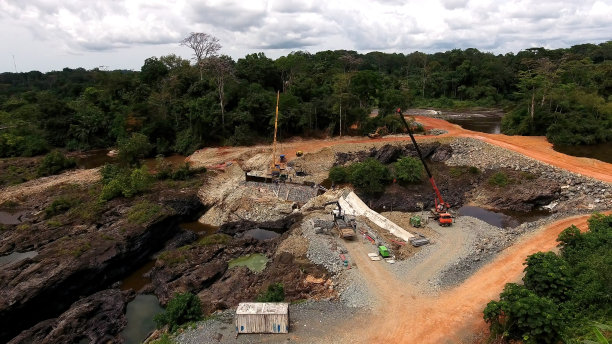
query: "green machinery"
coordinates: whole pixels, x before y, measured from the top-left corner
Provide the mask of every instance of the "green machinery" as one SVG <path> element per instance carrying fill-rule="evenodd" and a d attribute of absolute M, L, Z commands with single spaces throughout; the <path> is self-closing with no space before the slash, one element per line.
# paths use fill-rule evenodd
<path fill-rule="evenodd" d="M 388 248 L 385 246 L 379 246 L 379 253 L 383 258 L 387 258 L 391 256 L 390 255 Z"/>

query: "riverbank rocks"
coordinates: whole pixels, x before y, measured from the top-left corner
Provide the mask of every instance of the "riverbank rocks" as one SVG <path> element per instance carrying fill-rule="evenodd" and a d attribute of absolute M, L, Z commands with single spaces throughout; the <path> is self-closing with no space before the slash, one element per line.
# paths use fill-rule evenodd
<path fill-rule="evenodd" d="M 11 344 L 23 344 L 36 343 L 40 344 L 73 343 L 85 342 L 90 343 L 118 343 L 123 342 L 119 335 L 122 329 L 126 326 L 127 322 L 124 314 L 127 302 L 133 297 L 133 293 L 121 291 L 117 289 L 109 289 L 95 293 L 72 304 L 69 309 L 56 318 L 45 320 L 22 332 L 8 343 Z"/>

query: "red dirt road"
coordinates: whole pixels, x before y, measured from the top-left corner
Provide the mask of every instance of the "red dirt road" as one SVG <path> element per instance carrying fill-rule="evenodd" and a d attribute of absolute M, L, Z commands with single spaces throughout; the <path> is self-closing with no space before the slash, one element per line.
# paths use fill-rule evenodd
<path fill-rule="evenodd" d="M 547 142 L 545 137 L 539 136 L 509 136 L 501 134 L 488 134 L 467 130 L 444 120 L 421 116 L 417 116 L 414 118 L 428 129 L 434 128 L 445 129 L 448 133 L 437 136 L 416 136 L 417 140 L 436 137 L 469 137 L 478 139 L 522 154 L 557 167 L 607 182 L 612 183 L 612 164 L 593 159 L 571 156 L 554 151 L 551 143 Z M 377 139 L 372 139 L 365 137 L 346 137 L 318 140 L 297 140 L 280 143 L 280 152 L 286 155 L 288 160 L 294 160 L 296 151 L 300 150 L 306 153 L 314 153 L 324 148 L 342 144 L 358 144 L 380 142 L 389 142 L 410 141 L 409 136 L 390 136 Z M 238 159 L 242 154 L 247 154 L 254 151 L 271 152 L 271 144 L 251 147 L 231 147 L 211 148 L 201 149 L 188 158 L 197 165 L 204 165 L 208 167 L 223 163 L 227 161 Z"/>
<path fill-rule="evenodd" d="M 400 283 L 390 272 L 380 266 L 380 262 L 372 262 L 368 260 L 364 246 L 360 243 L 353 243 L 347 247 L 358 267 L 370 285 L 370 290 L 376 293 L 379 307 L 373 315 L 363 320 L 362 326 L 354 326 L 338 329 L 347 334 L 349 342 L 368 343 L 473 343 L 486 328 L 481 312 L 489 301 L 497 298 L 506 283 L 520 281 L 523 273 L 523 263 L 528 255 L 541 251 L 553 250 L 556 246 L 556 239 L 561 231 L 573 224 L 586 231 L 588 215 L 567 218 L 556 222 L 528 235 L 502 253 L 490 263 L 479 270 L 462 284 L 435 297 L 421 296 L 413 286 Z"/>

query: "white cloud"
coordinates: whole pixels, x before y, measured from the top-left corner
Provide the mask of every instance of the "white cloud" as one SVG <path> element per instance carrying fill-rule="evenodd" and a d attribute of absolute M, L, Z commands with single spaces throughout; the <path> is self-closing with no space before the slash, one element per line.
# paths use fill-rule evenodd
<path fill-rule="evenodd" d="M 375 50 L 406 53 L 416 50 L 428 52 L 458 48 L 464 49 L 471 47 L 501 53 L 536 46 L 555 48 L 583 42 L 599 42 L 612 39 L 612 0 L 557 1 L 547 0 L 520 0 L 504 2 L 493 0 L 377 0 L 331 0 L 141 0 L 0 0 L 0 27 L 4 30 L 0 42 L 8 50 L 28 56 L 35 68 L 45 70 L 63 64 L 74 68 L 84 61 L 73 56 L 90 56 L 118 66 L 145 53 L 159 56 L 177 51 L 187 58 L 190 52 L 178 47 L 177 42 L 191 32 L 206 32 L 219 37 L 223 46 L 222 52 L 238 58 L 248 53 L 263 51 L 271 58 L 297 50 L 315 51 L 330 49 L 358 50 L 364 52 Z M 13 61 L 5 56 L 0 57 L 0 71 L 14 70 Z M 123 68 L 140 68 L 141 62 L 131 63 Z M 45 49 L 44 57 L 34 52 Z"/>

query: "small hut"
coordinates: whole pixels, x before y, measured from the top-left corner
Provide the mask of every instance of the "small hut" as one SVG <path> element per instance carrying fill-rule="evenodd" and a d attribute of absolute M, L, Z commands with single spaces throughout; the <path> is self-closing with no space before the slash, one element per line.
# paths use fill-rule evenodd
<path fill-rule="evenodd" d="M 288 333 L 289 323 L 289 316 L 288 303 L 240 303 L 236 311 L 235 325 L 237 333 Z"/>

